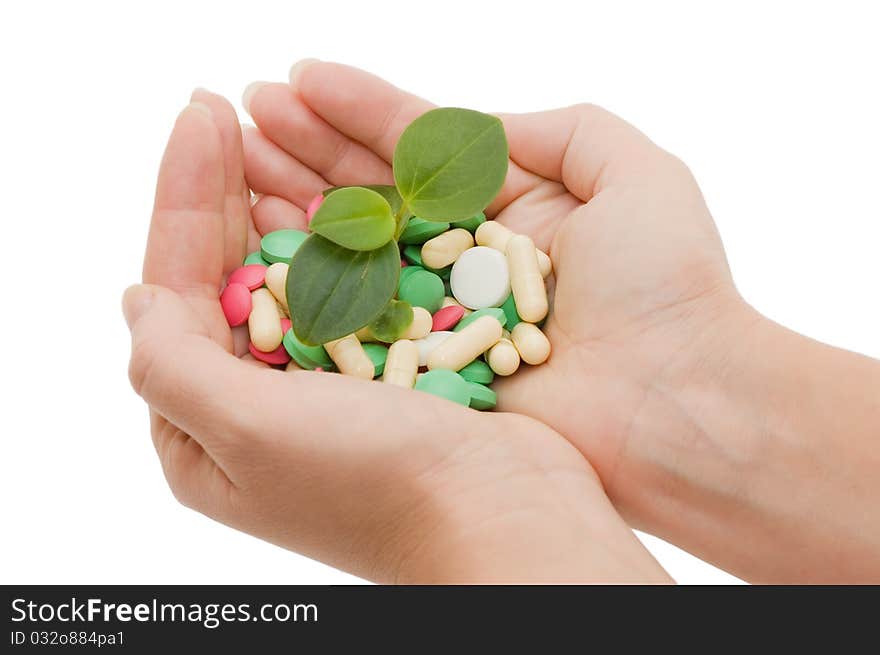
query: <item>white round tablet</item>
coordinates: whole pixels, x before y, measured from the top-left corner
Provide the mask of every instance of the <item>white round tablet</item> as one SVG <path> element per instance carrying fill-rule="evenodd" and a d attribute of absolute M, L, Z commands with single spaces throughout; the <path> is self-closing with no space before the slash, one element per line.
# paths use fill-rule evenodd
<path fill-rule="evenodd" d="M 447 339 L 454 334 L 452 331 L 438 331 L 429 333 L 426 337 L 414 340 L 418 350 L 419 358 L 419 366 L 426 366 L 429 357 L 432 351 Z"/>
<path fill-rule="evenodd" d="M 510 284 L 508 264 L 505 255 L 499 251 L 485 246 L 478 246 L 466 250 L 455 262 L 451 271 L 450 284 L 453 296 L 464 306 L 473 310 L 501 306 L 510 294 Z"/>

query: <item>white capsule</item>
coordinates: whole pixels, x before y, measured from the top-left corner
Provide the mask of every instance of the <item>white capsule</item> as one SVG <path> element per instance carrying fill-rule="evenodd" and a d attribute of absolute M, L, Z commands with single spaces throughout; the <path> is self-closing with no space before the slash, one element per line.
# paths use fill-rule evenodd
<path fill-rule="evenodd" d="M 510 283 L 513 294 L 517 312 L 524 321 L 535 323 L 540 321 L 546 316 L 548 309 L 548 302 L 545 284 L 539 270 L 533 241 L 526 235 L 515 235 L 509 239 L 507 247 L 507 259 L 510 272 Z"/>
<path fill-rule="evenodd" d="M 414 341 L 418 349 L 419 353 L 418 362 L 419 366 L 426 366 L 431 353 L 441 344 L 454 334 L 450 331 L 437 331 L 431 332 L 423 338 Z"/>
<path fill-rule="evenodd" d="M 342 374 L 369 380 L 373 379 L 375 372 L 375 366 L 366 353 L 355 335 L 351 334 L 344 337 L 324 344 L 324 348 Z"/>
<path fill-rule="evenodd" d="M 520 364 L 520 356 L 513 343 L 508 339 L 502 338 L 489 350 L 486 356 L 486 361 L 495 374 L 502 376 L 509 376 L 516 372 Z"/>
<path fill-rule="evenodd" d="M 421 259 L 425 266 L 435 269 L 440 269 L 455 262 L 461 254 L 474 246 L 474 239 L 470 232 L 462 228 L 456 228 L 443 233 L 425 242 L 421 249 Z"/>
<path fill-rule="evenodd" d="M 265 288 L 259 288 L 252 292 L 252 309 L 248 319 L 248 325 L 250 340 L 257 349 L 263 352 L 272 352 L 280 346 L 283 336 L 277 302 L 269 290 Z"/>
<path fill-rule="evenodd" d="M 392 344 L 388 351 L 383 374 L 383 382 L 409 388 L 414 386 L 419 364 L 419 349 L 413 341 L 406 339 L 401 339 Z"/>
<path fill-rule="evenodd" d="M 545 334 L 536 326 L 530 323 L 524 322 L 520 322 L 513 329 L 511 333 L 511 339 L 521 357 L 527 364 L 536 365 L 543 363 L 548 359 L 551 351 L 551 345 Z"/>
<path fill-rule="evenodd" d="M 495 220 L 485 222 L 478 227 L 475 234 L 476 243 L 481 246 L 486 246 L 505 253 L 509 239 L 516 234 Z M 546 278 L 552 271 L 552 263 L 548 255 L 541 250 L 536 248 L 536 254 L 542 278 Z"/>
<path fill-rule="evenodd" d="M 501 337 L 502 327 L 499 321 L 491 316 L 481 316 L 459 332 L 455 332 L 431 353 L 427 362 L 428 369 L 446 369 L 458 371 L 492 347 Z"/>

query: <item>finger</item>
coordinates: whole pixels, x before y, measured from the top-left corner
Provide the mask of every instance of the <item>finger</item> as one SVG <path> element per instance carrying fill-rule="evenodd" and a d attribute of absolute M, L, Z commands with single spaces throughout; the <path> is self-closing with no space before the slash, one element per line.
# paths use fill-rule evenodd
<path fill-rule="evenodd" d="M 313 112 L 287 84 L 268 84 L 257 82 L 246 88 L 243 102 L 260 130 L 267 138 L 316 172 L 333 185 L 363 184 L 367 183 L 384 184 L 393 183 L 390 167 L 387 162 L 361 144 L 342 134 Z"/>
<path fill-rule="evenodd" d="M 409 430 L 383 430 L 387 425 L 387 413 L 383 408 L 403 401 L 409 410 L 446 437 L 431 448 L 418 442 L 419 463 L 442 456 L 448 446 L 466 438 L 454 429 L 473 414 L 469 409 L 453 406 L 432 396 L 370 383 L 343 376 L 302 372 L 297 375 L 252 366 L 224 351 L 210 339 L 190 306 L 181 296 L 158 285 L 137 285 L 127 290 L 122 303 L 133 339 L 129 374 L 133 388 L 157 413 L 195 439 L 236 484 L 235 464 L 245 451 L 256 457 L 255 439 L 263 435 L 287 434 L 291 450 L 328 463 L 350 457 L 353 464 L 359 452 L 397 453 L 404 445 L 414 445 Z M 303 419 L 294 432 L 289 431 L 289 398 L 299 398 L 303 408 Z M 354 424 L 347 419 L 348 412 L 325 412 L 322 408 L 343 405 L 360 416 Z M 260 403 L 243 402 L 243 398 L 260 398 Z"/>
<path fill-rule="evenodd" d="M 201 511 L 210 512 L 209 508 L 217 503 L 217 499 L 228 499 L 231 482 L 225 471 L 220 467 L 202 447 L 200 443 L 168 421 L 157 412 L 150 409 L 151 430 L 155 448 L 168 484 L 174 495 L 183 505 Z"/>
<path fill-rule="evenodd" d="M 249 352 L 240 358 L 242 362 L 249 366 L 257 368 L 267 369 L 271 368 L 269 364 L 256 359 Z"/>
<path fill-rule="evenodd" d="M 251 223 L 248 203 L 245 200 L 245 189 L 241 130 L 236 112 L 230 103 L 223 97 L 203 89 L 196 89 L 192 95 L 192 100 L 203 103 L 210 108 L 222 144 L 225 178 L 224 213 L 225 220 L 224 241 L 224 271 L 229 272 L 238 267 L 246 253 L 249 227 Z"/>
<path fill-rule="evenodd" d="M 260 198 L 260 194 L 252 194 L 250 189 L 246 186 L 243 196 L 243 202 L 247 204 L 251 209 L 251 222 L 249 226 L 246 250 L 249 253 L 259 250 L 262 236 L 257 229 L 253 217 L 253 206 L 257 203 Z"/>
<path fill-rule="evenodd" d="M 308 226 L 306 214 L 303 210 L 285 199 L 269 195 L 262 195 L 252 207 L 253 220 L 259 233 L 264 234 L 275 230 L 291 228 L 305 231 Z"/>
<path fill-rule="evenodd" d="M 179 116 L 171 135 L 161 163 L 144 265 L 144 281 L 165 286 L 185 294 L 202 294 L 215 296 L 222 277 L 224 230 L 223 218 L 225 181 L 222 145 L 209 108 L 201 103 L 191 103 Z"/>
<path fill-rule="evenodd" d="M 434 107 L 430 102 L 408 93 L 373 75 L 353 67 L 340 64 L 310 60 L 302 60 L 290 70 L 290 84 L 309 108 L 342 133 L 363 144 L 387 162 L 391 162 L 395 145 L 404 128 L 416 118 Z"/>
<path fill-rule="evenodd" d="M 236 440 L 230 437 L 243 419 L 232 408 L 240 404 L 237 376 L 249 367 L 212 341 L 191 304 L 178 294 L 161 286 L 151 285 L 135 285 L 127 290 L 123 299 L 123 310 L 132 335 L 132 349 L 129 373 L 132 385 L 150 406 L 168 421 L 196 439 L 215 461 L 222 464 Z"/>
<path fill-rule="evenodd" d="M 311 169 L 300 162 L 271 141 L 253 126 L 244 126 L 243 138 L 246 182 L 255 193 L 281 197 L 303 210 L 307 208 L 308 204 L 314 196 L 332 185 Z"/>
<path fill-rule="evenodd" d="M 651 179 L 649 173 L 672 158 L 631 125 L 613 114 L 593 105 L 576 105 L 549 111 L 519 114 L 500 114 L 507 134 L 511 158 L 520 166 L 542 177 L 563 183 L 565 187 L 586 203 L 607 184 L 625 179 Z"/>
<path fill-rule="evenodd" d="M 194 101 L 180 113 L 170 137 L 161 163 L 143 270 L 143 282 L 165 286 L 180 293 L 193 305 L 213 338 L 229 348 L 229 333 L 218 302 L 218 293 L 223 273 L 224 249 L 225 170 L 222 143 L 209 106 Z"/>
<path fill-rule="evenodd" d="M 290 85 L 310 109 L 341 133 L 364 145 L 387 162 L 392 162 L 394 148 L 402 132 L 413 120 L 434 107 L 430 102 L 406 92 L 367 72 L 345 65 L 304 59 L 290 70 Z M 502 208 L 541 183 L 540 177 L 523 170 L 512 162 L 503 188 L 487 209 L 487 213 L 491 218 Z"/>

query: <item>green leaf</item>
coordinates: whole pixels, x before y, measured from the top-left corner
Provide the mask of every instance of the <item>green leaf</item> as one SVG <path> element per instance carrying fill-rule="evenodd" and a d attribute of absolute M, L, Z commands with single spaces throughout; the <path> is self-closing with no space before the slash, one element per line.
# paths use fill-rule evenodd
<path fill-rule="evenodd" d="M 395 216 L 400 211 L 403 201 L 396 187 L 392 185 L 380 185 L 358 185 L 362 188 L 368 189 L 377 193 L 383 196 L 389 204 Z M 325 198 L 330 194 L 341 189 L 352 188 L 352 187 L 337 186 L 326 189 L 323 193 Z M 405 212 L 406 217 L 412 216 L 410 211 Z"/>
<path fill-rule="evenodd" d="M 312 234 L 302 244 L 292 259 L 287 278 L 287 298 L 291 313 L 294 332 L 298 339 L 307 345 L 320 345 L 355 332 L 377 318 L 396 291 L 400 267 L 399 252 L 395 242 L 390 241 L 380 248 L 369 251 L 354 251 L 338 245 L 318 234 Z"/>
<path fill-rule="evenodd" d="M 312 219 L 309 227 L 314 232 L 323 236 L 333 242 L 351 250 L 366 251 L 381 247 L 392 239 L 396 225 L 391 207 L 385 198 L 377 192 L 359 187 L 349 187 L 335 192 L 325 197 Z"/>
<path fill-rule="evenodd" d="M 414 316 L 411 304 L 405 301 L 392 299 L 377 318 L 369 324 L 370 330 L 375 338 L 382 342 L 391 343 L 397 340 L 412 324 Z"/>
<path fill-rule="evenodd" d="M 508 164 L 508 147 L 502 123 L 497 117 L 466 109 L 452 108 L 438 108 L 425 113 L 410 124 L 403 132 L 394 151 L 393 170 L 396 186 L 409 209 L 418 216 L 427 220 L 450 221 L 467 219 L 481 211 L 494 199 L 504 182 Z"/>

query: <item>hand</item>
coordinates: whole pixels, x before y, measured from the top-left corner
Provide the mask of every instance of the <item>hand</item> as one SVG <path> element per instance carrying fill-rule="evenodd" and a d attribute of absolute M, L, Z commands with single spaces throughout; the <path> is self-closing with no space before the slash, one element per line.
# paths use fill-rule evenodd
<path fill-rule="evenodd" d="M 549 250 L 556 274 L 555 303 L 545 328 L 555 349 L 548 363 L 496 383 L 501 409 L 532 417 L 567 437 L 593 464 L 614 504 L 630 523 L 667 539 L 747 579 L 762 582 L 863 581 L 880 577 L 880 524 L 875 426 L 880 422 L 880 363 L 801 338 L 764 318 L 745 303 L 735 289 L 717 231 L 689 169 L 622 120 L 594 106 L 584 105 L 546 112 L 501 115 L 510 145 L 511 161 L 506 184 L 486 213 Z M 281 224 L 293 224 L 310 198 L 328 185 L 390 182 L 392 149 L 404 127 L 432 105 L 359 70 L 335 64 L 307 61 L 292 68 L 290 84 L 251 85 L 244 100 L 259 129 L 245 131 L 245 171 L 251 188 L 265 195 L 255 207 Z"/>
<path fill-rule="evenodd" d="M 333 374 L 270 369 L 244 356 L 244 341 L 227 328 L 218 300 L 222 279 L 256 243 L 257 232 L 300 219 L 309 194 L 295 196 L 294 201 L 261 199 L 252 218 L 242 173 L 241 142 L 233 109 L 218 96 L 199 91 L 177 121 L 163 159 L 144 267 L 144 283 L 127 290 L 123 305 L 132 336 L 131 382 L 150 407 L 153 439 L 171 489 L 182 503 L 232 526 L 365 577 L 382 581 L 448 582 L 453 581 L 562 581 L 665 582 L 669 580 L 613 509 L 593 471 L 576 449 L 549 427 L 519 414 L 481 414 L 426 394 Z M 319 176 L 288 157 L 276 178 L 295 190 Z"/>
<path fill-rule="evenodd" d="M 594 106 L 585 105 L 531 114 L 502 114 L 512 156 L 505 185 L 486 213 L 515 231 L 529 234 L 553 259 L 556 283 L 554 306 L 545 327 L 554 349 L 550 361 L 539 367 L 526 367 L 510 378 L 496 381 L 500 409 L 532 416 L 569 438 L 596 468 L 609 495 L 629 519 L 640 520 L 651 462 L 661 449 L 689 448 L 697 436 L 670 388 L 675 375 L 699 363 L 709 334 L 714 347 L 742 323 L 743 305 L 734 288 L 718 233 L 688 168 L 622 120 Z M 251 188 L 264 195 L 253 210 L 274 227 L 301 225 L 302 210 L 314 195 L 330 185 L 390 183 L 392 151 L 403 128 L 433 105 L 359 70 L 336 64 L 305 60 L 292 71 L 290 84 L 255 84 L 247 89 L 244 100 L 259 129 L 245 130 L 245 172 Z"/>

